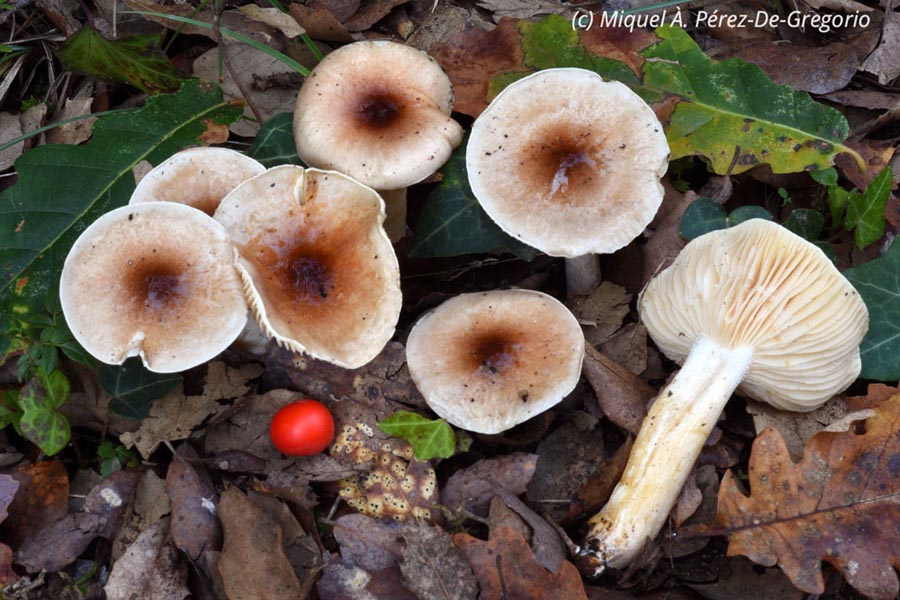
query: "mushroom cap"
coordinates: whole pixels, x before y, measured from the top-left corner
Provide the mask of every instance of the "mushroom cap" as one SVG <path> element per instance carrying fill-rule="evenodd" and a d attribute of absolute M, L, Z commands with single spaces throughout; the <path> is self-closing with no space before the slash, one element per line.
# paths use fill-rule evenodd
<path fill-rule="evenodd" d="M 466 163 L 471 189 L 488 215 L 508 234 L 552 256 L 574 257 L 590 253 L 610 253 L 632 242 L 652 219 L 662 201 L 663 189 L 659 181 L 667 169 L 669 149 L 662 126 L 650 107 L 624 84 L 605 80 L 589 70 L 569 68 L 543 70 L 515 82 L 502 91 L 474 123 L 466 152 Z"/>
<path fill-rule="evenodd" d="M 422 51 L 399 43 L 384 41 L 361 41 L 344 46 L 327 55 L 312 71 L 299 92 L 295 106 L 294 133 L 298 154 L 310 166 L 340 171 L 376 189 L 397 189 L 417 183 L 432 174 L 448 160 L 453 150 L 462 140 L 462 127 L 450 118 L 453 96 L 451 83 L 436 61 Z"/>
<path fill-rule="evenodd" d="M 265 167 L 254 159 L 231 149 L 216 147 L 197 147 L 178 152 L 148 172 L 138 184 L 129 201 L 130 205 L 146 202 L 161 201 L 180 203 L 194 207 L 212 216 L 223 197 L 244 181 L 265 171 Z"/>
<path fill-rule="evenodd" d="M 868 310 L 853 286 L 847 281 L 819 248 L 778 224 L 755 218 L 732 228 L 710 232 L 687 243 L 673 264 L 648 283 L 639 300 L 640 315 L 656 344 L 668 357 L 682 364 L 696 338 L 705 336 L 728 348 L 751 347 L 753 352 L 750 369 L 739 389 L 746 395 L 785 410 L 812 411 L 854 381 L 860 373 L 859 345 L 868 328 Z"/>
<path fill-rule="evenodd" d="M 149 370 L 164 373 L 185 370 L 211 359 L 230 345 L 240 333 L 247 320 L 247 307 L 235 264 L 234 251 L 227 233 L 215 220 L 196 209 L 180 204 L 159 202 L 118 208 L 100 217 L 80 235 L 65 260 L 60 282 L 60 299 L 65 318 L 76 340 L 93 356 L 104 363 L 121 364 L 127 357 L 139 355 Z"/>
<path fill-rule="evenodd" d="M 373 359 L 393 336 L 402 303 L 398 260 L 383 228 L 384 202 L 373 190 L 340 173 L 282 165 L 244 182 L 223 200 L 215 216 L 231 236 L 239 254 L 238 265 L 251 306 L 264 332 L 283 346 L 347 368 L 358 368 Z"/>
<path fill-rule="evenodd" d="M 465 294 L 450 299 L 422 317 L 410 332 L 407 344 L 407 361 L 411 377 L 431 408 L 450 423 L 470 431 L 490 434 L 502 432 L 552 407 L 572 391 L 579 380 L 584 350 L 584 337 L 576 319 L 563 304 L 547 294 L 529 290 L 507 290 Z"/>

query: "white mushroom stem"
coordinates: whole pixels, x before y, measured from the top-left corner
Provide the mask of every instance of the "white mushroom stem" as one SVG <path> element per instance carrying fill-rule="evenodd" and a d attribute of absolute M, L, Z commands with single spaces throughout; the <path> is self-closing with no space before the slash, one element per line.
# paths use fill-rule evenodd
<path fill-rule="evenodd" d="M 588 295 L 599 286 L 601 279 L 601 275 L 599 257 L 597 254 L 590 253 L 583 255 L 565 259 L 565 270 L 567 291 L 567 295 L 571 296 L 576 295 Z"/>
<path fill-rule="evenodd" d="M 701 337 L 694 344 L 681 370 L 660 393 L 642 424 L 624 472 L 605 507 L 589 521 L 589 528 L 584 554 L 595 560 L 597 576 L 609 567 L 618 568 L 625 566 L 638 554 L 648 540 L 652 540 L 662 528 L 703 446 L 732 393 L 747 375 L 753 353 L 750 347 L 727 348 L 706 337 Z"/>

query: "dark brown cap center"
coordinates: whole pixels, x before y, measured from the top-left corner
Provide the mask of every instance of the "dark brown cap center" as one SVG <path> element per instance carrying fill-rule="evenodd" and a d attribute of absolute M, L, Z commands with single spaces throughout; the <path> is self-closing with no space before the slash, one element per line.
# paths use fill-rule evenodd
<path fill-rule="evenodd" d="M 396 120 L 399 116 L 401 111 L 399 102 L 391 96 L 386 94 L 376 94 L 364 97 L 360 103 L 357 111 L 359 119 L 367 125 L 379 128 L 388 126 Z"/>
<path fill-rule="evenodd" d="M 132 290 L 138 304 L 144 308 L 158 313 L 174 309 L 189 294 L 189 287 L 185 269 L 176 259 L 167 259 L 156 255 L 151 257 L 142 257 L 136 260 L 128 260 L 127 285 Z"/>
<path fill-rule="evenodd" d="M 499 337 L 488 337 L 477 341 L 472 352 L 472 357 L 478 372 L 492 375 L 504 372 L 516 364 L 517 344 L 511 344 L 506 340 Z"/>
<path fill-rule="evenodd" d="M 522 181 L 532 182 L 535 192 L 553 202 L 567 203 L 573 194 L 577 194 L 578 189 L 599 176 L 601 166 L 600 155 L 601 145 L 590 131 L 579 131 L 569 126 L 560 131 L 559 127 L 536 136 L 536 140 L 526 146 L 523 159 L 520 163 Z"/>
<path fill-rule="evenodd" d="M 335 287 L 332 271 L 323 260 L 310 256 L 301 254 L 296 255 L 285 261 L 280 266 L 288 288 L 292 290 L 296 298 L 307 302 L 327 299 L 331 291 Z"/>

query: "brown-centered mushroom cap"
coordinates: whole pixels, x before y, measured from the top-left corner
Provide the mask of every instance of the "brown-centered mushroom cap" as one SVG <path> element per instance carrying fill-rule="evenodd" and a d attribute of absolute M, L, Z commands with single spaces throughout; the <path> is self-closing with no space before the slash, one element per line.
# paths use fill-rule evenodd
<path fill-rule="evenodd" d="M 147 203 L 142 205 L 121 207 L 100 217 L 81 234 L 66 258 L 60 282 L 60 296 L 63 313 L 76 340 L 93 356 L 104 363 L 121 364 L 127 357 L 140 355 L 148 370 L 159 372 L 174 372 L 184 370 L 209 360 L 228 347 L 241 331 L 247 321 L 247 307 L 235 266 L 234 251 L 227 233 L 217 222 L 197 209 L 175 203 Z"/>
<path fill-rule="evenodd" d="M 360 367 L 375 357 L 392 337 L 399 316 L 401 301 L 398 261 L 382 226 L 385 205 L 375 191 L 340 173 L 280 165 L 242 184 L 224 199 L 215 215 L 232 237 L 239 253 L 238 265 L 253 310 L 264 332 L 283 346 L 349 368 Z"/>
<path fill-rule="evenodd" d="M 579 324 L 566 307 L 549 295 L 529 290 L 508 290 L 465 294 L 452 298 L 421 318 L 410 332 L 407 345 L 407 362 L 413 380 L 431 408 L 450 423 L 467 430 L 489 434 L 502 432 L 552 407 L 573 390 L 580 376 L 584 347 L 584 338 Z"/>
<path fill-rule="evenodd" d="M 669 150 L 663 129 L 651 108 L 624 84 L 606 80 L 587 70 L 566 68 L 540 71 L 508 86 L 476 120 L 468 143 L 466 157 L 468 176 L 473 192 L 488 215 L 508 234 L 550 255 L 572 257 L 593 253 L 610 253 L 628 244 L 643 231 L 660 206 L 664 190 L 659 181 L 667 169 Z"/>
<path fill-rule="evenodd" d="M 194 207 L 211 216 L 224 196 L 244 181 L 265 171 L 265 167 L 254 159 L 231 149 L 215 147 L 199 147 L 180 151 L 148 172 L 138 184 L 128 204 L 156 201 L 176 202 Z"/>
<path fill-rule="evenodd" d="M 294 119 L 294 133 L 299 157 L 311 166 L 340 171 L 376 189 L 398 189 L 422 181 L 445 163 L 462 138 L 462 128 L 450 117 L 453 95 L 450 80 L 436 62 L 424 52 L 402 44 L 385 41 L 360 41 L 340 48 L 329 54 L 315 67 L 298 94 Z"/>
<path fill-rule="evenodd" d="M 859 345 L 868 327 L 868 310 L 856 291 L 819 248 L 775 223 L 755 218 L 730 229 L 711 232 L 690 242 L 670 267 L 651 280 L 640 297 L 639 308 L 642 319 L 655 343 L 670 358 L 682 364 L 694 342 L 703 335 L 727 347 L 752 346 L 753 354 L 751 366 L 739 389 L 746 395 L 784 410 L 811 411 L 856 380 L 860 371 Z"/>

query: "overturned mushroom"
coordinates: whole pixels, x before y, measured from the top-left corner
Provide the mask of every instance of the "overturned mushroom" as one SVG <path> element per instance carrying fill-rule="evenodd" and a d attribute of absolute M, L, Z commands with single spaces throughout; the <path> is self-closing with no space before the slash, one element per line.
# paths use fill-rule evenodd
<path fill-rule="evenodd" d="M 460 295 L 447 301 L 421 318 L 410 333 L 407 345 L 407 361 L 411 377 L 431 408 L 450 423 L 467 430 L 490 434 L 502 432 L 552 407 L 572 391 L 579 380 L 584 349 L 584 340 L 579 324 L 565 306 L 547 294 L 528 290 L 507 290 Z"/>
<path fill-rule="evenodd" d="M 743 394 L 785 410 L 812 411 L 854 381 L 860 372 L 859 345 L 868 327 L 867 309 L 851 284 L 841 275 L 819 248 L 771 221 L 753 219 L 732 228 L 711 232 L 688 243 L 674 263 L 649 283 L 639 299 L 640 315 L 657 345 L 668 357 L 684 365 L 673 380 L 661 391 L 644 420 L 624 472 L 607 505 L 591 519 L 584 553 L 594 560 L 597 571 L 626 566 L 647 541 L 655 537 L 661 529 L 703 445 L 730 396 L 739 385 Z"/>
<path fill-rule="evenodd" d="M 93 356 L 105 363 L 120 364 L 131 356 L 140 356 L 148 369 L 158 372 L 174 372 L 187 369 L 211 359 L 230 345 L 241 331 L 247 321 L 247 307 L 234 261 L 234 251 L 226 231 L 214 220 L 200 211 L 184 205 L 169 203 L 149 203 L 122 207 L 100 217 L 80 235 L 66 258 L 60 281 L 60 298 L 65 319 L 77 341 Z"/>
<path fill-rule="evenodd" d="M 471 189 L 488 215 L 508 234 L 548 254 L 568 258 L 566 267 L 570 294 L 587 294 L 599 281 L 599 265 L 595 253 L 612 253 L 628 244 L 643 231 L 656 212 L 664 194 L 659 180 L 666 171 L 669 150 L 663 129 L 651 108 L 624 84 L 604 80 L 592 72 L 581 68 L 546 69 L 511 84 L 491 102 L 474 124 L 465 155 Z"/>
<path fill-rule="evenodd" d="M 382 226 L 385 208 L 380 197 L 371 189 L 340 173 L 281 165 L 243 183 L 224 199 L 214 217 L 225 226 L 239 251 L 238 265 L 252 308 L 264 332 L 285 347 L 347 368 L 356 368 L 372 360 L 390 340 L 399 317 L 401 298 L 398 261 Z"/>
<path fill-rule="evenodd" d="M 131 197 L 129 204 L 157 201 L 175 202 L 192 206 L 212 216 L 223 197 L 244 181 L 265 171 L 265 167 L 257 161 L 243 154 L 226 148 L 212 147 L 200 147 L 184 150 L 177 153 L 151 170 L 141 179 Z"/>

